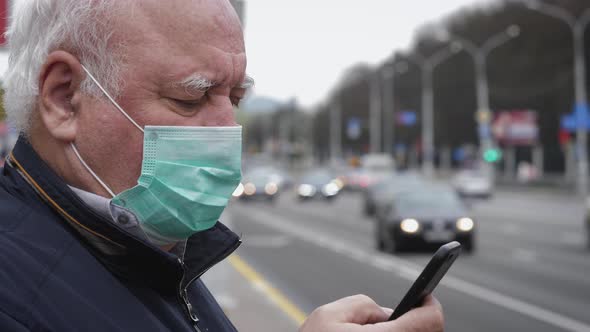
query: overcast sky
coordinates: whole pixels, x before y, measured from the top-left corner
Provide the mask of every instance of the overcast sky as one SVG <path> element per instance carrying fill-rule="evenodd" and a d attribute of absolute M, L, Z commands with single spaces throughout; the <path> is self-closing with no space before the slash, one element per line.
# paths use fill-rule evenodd
<path fill-rule="evenodd" d="M 343 71 L 355 63 L 364 62 L 376 64 L 386 59 L 395 50 L 408 48 L 416 29 L 427 23 L 437 22 L 462 7 L 482 4 L 490 1 L 483 0 L 290 0 L 247 0 L 245 29 L 248 60 L 248 71 L 256 80 L 256 94 L 286 100 L 294 95 L 303 106 L 310 106 L 324 99 L 340 77 Z"/>
<path fill-rule="evenodd" d="M 495 0 L 292 0 L 246 0 L 246 19 L 245 28 L 248 59 L 248 71 L 256 80 L 255 94 L 286 100 L 295 96 L 303 106 L 310 106 L 323 100 L 338 80 L 345 69 L 359 62 L 378 63 L 384 60 L 395 50 L 408 48 L 416 29 L 427 23 L 440 21 L 444 17 L 465 6 L 471 6 Z M 6 66 L 6 51 L 0 51 L 0 73 L 4 73 Z"/>

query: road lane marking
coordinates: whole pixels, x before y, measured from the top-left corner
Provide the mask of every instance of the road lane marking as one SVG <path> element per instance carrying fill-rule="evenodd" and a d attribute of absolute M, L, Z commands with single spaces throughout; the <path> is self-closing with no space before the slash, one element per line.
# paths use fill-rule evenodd
<path fill-rule="evenodd" d="M 290 244 L 291 240 L 288 236 L 282 235 L 256 235 L 254 236 L 244 236 L 242 240 L 244 241 L 245 245 L 250 247 L 263 248 L 273 248 L 271 249 L 281 248 L 285 247 Z"/>
<path fill-rule="evenodd" d="M 250 213 L 251 219 L 255 222 L 285 233 L 309 243 L 328 249 L 334 252 L 342 254 L 360 262 L 367 263 L 386 271 L 395 273 L 408 280 L 412 281 L 420 274 L 422 267 L 398 257 L 374 252 L 369 252 L 348 243 L 343 242 L 335 238 L 304 229 L 294 221 L 286 221 L 284 217 L 278 218 L 267 212 L 257 210 Z M 460 292 L 481 300 L 513 311 L 567 331 L 578 332 L 590 332 L 590 325 L 566 316 L 517 299 L 455 277 L 447 275 L 440 284 L 446 287 Z M 373 258 L 377 256 L 389 260 L 395 264 L 395 268 L 390 268 L 381 263 L 374 263 Z M 339 250 L 332 250 L 337 246 Z"/>
<path fill-rule="evenodd" d="M 264 294 L 279 308 L 300 327 L 306 319 L 306 314 L 295 305 L 284 295 L 280 291 L 275 288 L 268 282 L 257 272 L 244 261 L 238 255 L 234 254 L 228 258 L 229 262 L 236 271 L 237 271 L 246 279 L 258 290 Z"/>
<path fill-rule="evenodd" d="M 534 252 L 530 250 L 519 248 L 517 248 L 513 253 L 513 258 L 520 261 L 524 262 L 529 263 L 535 262 L 537 259 L 537 254 Z"/>
<path fill-rule="evenodd" d="M 520 227 L 517 226 L 513 224 L 506 224 L 501 227 L 501 231 L 505 234 L 510 235 L 518 235 L 520 232 Z"/>
<path fill-rule="evenodd" d="M 561 240 L 564 244 L 579 245 L 583 245 L 585 242 L 584 234 L 575 232 L 566 232 L 561 235 Z"/>

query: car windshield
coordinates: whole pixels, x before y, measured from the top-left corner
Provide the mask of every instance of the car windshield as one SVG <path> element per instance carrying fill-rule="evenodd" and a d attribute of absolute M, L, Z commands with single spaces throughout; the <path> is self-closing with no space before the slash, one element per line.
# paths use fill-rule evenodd
<path fill-rule="evenodd" d="M 301 182 L 306 184 L 319 185 L 326 184 L 332 181 L 333 180 L 333 176 L 328 172 L 324 171 L 320 171 L 318 172 L 308 173 L 302 177 L 302 181 Z"/>
<path fill-rule="evenodd" d="M 256 185 L 264 185 L 269 182 L 271 182 L 271 174 L 265 173 L 261 171 L 257 171 L 244 175 L 244 179 L 246 182 L 250 182 Z"/>
<path fill-rule="evenodd" d="M 449 190 L 425 190 L 423 191 L 413 191 L 400 193 L 395 200 L 397 208 L 403 213 L 410 213 L 430 211 L 451 211 L 463 208 L 460 200 L 454 192 Z"/>

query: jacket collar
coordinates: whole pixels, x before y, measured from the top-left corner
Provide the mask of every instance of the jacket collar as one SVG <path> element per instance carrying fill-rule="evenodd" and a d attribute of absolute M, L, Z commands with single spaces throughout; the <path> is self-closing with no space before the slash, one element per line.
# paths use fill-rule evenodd
<path fill-rule="evenodd" d="M 187 240 L 186 247 L 182 260 L 170 253 L 165 252 L 119 227 L 87 206 L 68 186 L 38 155 L 24 137 L 20 137 L 7 160 L 7 167 L 15 168 L 44 202 L 59 214 L 64 224 L 74 231 L 91 252 L 113 273 L 121 278 L 146 283 L 151 287 L 163 291 L 178 291 L 179 286 L 186 287 L 214 265 L 228 256 L 241 244 L 240 238 L 225 226 L 219 222 L 211 229 L 195 234 Z"/>

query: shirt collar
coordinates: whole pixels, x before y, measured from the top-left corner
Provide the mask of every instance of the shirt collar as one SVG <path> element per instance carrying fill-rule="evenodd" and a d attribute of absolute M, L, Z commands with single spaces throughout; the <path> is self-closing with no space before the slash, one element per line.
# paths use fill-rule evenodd
<path fill-rule="evenodd" d="M 118 206 L 111 204 L 111 200 L 93 193 L 76 188 L 72 186 L 68 186 L 88 207 L 92 209 L 107 220 L 117 226 L 134 235 L 143 240 L 150 241 L 149 238 L 140 226 L 138 219 L 135 214 L 128 210 Z M 156 245 L 160 245 L 159 243 L 155 243 Z"/>

